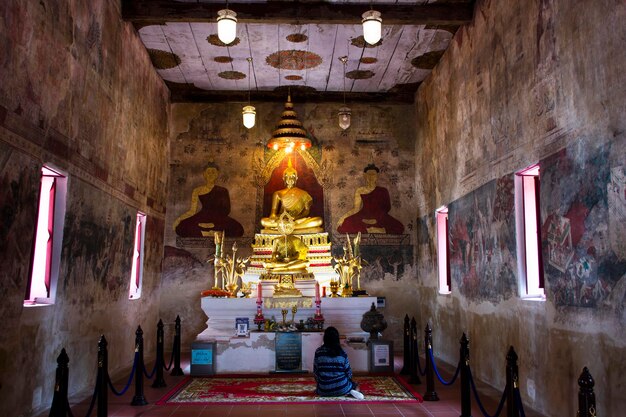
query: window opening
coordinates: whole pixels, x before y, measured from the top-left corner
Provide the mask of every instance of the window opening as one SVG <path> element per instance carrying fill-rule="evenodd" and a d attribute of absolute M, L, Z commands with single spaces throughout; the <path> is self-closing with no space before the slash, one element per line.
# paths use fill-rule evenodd
<path fill-rule="evenodd" d="M 54 302 L 54 297 L 59 270 L 61 246 L 65 211 L 65 204 L 67 185 L 67 176 L 50 166 L 44 165 L 41 170 L 40 190 L 36 224 L 29 278 L 23 305 L 50 304 Z"/>
<path fill-rule="evenodd" d="M 516 215 L 518 266 L 521 298 L 545 298 L 543 266 L 541 243 L 540 196 L 540 170 L 539 165 L 534 165 L 516 173 L 515 181 Z"/>
<path fill-rule="evenodd" d="M 130 283 L 129 299 L 138 299 L 141 295 L 142 281 L 143 269 L 144 247 L 145 232 L 146 214 L 137 211 L 136 219 L 135 236 L 134 241 L 133 254 Z"/>
<path fill-rule="evenodd" d="M 437 238 L 438 264 L 439 290 L 439 294 L 451 294 L 451 277 L 450 270 L 449 247 L 448 209 L 447 206 L 443 206 L 436 210 Z"/>

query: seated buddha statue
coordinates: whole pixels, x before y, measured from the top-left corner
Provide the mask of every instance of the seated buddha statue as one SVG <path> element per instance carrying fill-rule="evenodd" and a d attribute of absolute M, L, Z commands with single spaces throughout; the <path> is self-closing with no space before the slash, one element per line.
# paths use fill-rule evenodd
<path fill-rule="evenodd" d="M 261 219 L 261 224 L 265 228 L 264 232 L 278 232 L 278 226 L 279 218 L 282 213 L 287 213 L 294 219 L 294 233 L 319 232 L 323 222 L 322 217 L 309 217 L 310 208 L 313 200 L 309 193 L 295 186 L 298 178 L 297 171 L 291 166 L 291 160 L 289 160 L 288 166 L 283 173 L 283 178 L 286 188 L 274 192 L 272 196 L 272 203 L 269 217 L 265 217 Z"/>
<path fill-rule="evenodd" d="M 307 272 L 308 261 L 307 260 L 308 247 L 302 240 L 295 236 L 291 235 L 286 235 L 275 238 L 273 241 L 272 255 L 269 261 L 264 263 L 264 268 L 270 273 L 287 273 L 294 274 Z"/>

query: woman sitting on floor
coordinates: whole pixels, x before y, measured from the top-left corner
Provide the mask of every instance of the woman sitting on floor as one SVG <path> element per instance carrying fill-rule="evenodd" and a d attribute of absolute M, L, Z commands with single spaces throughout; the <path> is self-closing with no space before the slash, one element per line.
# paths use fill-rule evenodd
<path fill-rule="evenodd" d="M 317 384 L 317 394 L 325 397 L 350 395 L 358 399 L 364 399 L 363 394 L 357 390 L 357 384 L 352 381 L 352 372 L 347 355 L 340 345 L 340 339 L 338 330 L 333 327 L 329 327 L 324 331 L 323 341 L 323 345 L 316 350 L 314 361 L 314 374 Z"/>

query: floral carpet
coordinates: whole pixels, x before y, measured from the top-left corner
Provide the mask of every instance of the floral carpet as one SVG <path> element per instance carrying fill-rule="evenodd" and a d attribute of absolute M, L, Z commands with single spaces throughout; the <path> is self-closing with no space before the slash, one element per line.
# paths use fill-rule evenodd
<path fill-rule="evenodd" d="M 421 396 L 411 390 L 410 386 L 400 379 L 390 376 L 357 376 L 353 379 L 358 383 L 359 389 L 365 396 L 365 400 L 358 400 L 350 396 L 342 397 L 320 397 L 315 392 L 316 384 L 312 375 L 268 376 L 248 376 L 235 375 L 231 376 L 200 377 L 187 378 L 160 400 L 157 405 L 171 404 L 175 405 L 186 404 L 266 404 L 287 402 L 294 403 L 317 403 L 350 402 L 354 403 L 399 402 L 423 402 Z"/>

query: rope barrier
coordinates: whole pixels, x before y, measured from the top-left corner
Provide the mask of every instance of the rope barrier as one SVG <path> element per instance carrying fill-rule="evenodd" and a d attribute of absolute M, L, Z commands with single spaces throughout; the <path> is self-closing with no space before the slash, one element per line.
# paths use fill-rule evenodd
<path fill-rule="evenodd" d="M 174 359 L 174 348 L 173 351 L 172 350 L 170 361 L 168 366 L 165 366 L 165 363 L 163 363 L 163 366 L 166 371 L 169 371 L 172 366 Z"/>
<path fill-rule="evenodd" d="M 147 379 L 152 379 L 155 373 L 157 368 L 158 360 L 155 363 L 155 364 L 152 371 L 148 374 L 145 369 L 145 366 L 143 372 Z"/>
<path fill-rule="evenodd" d="M 518 387 L 517 387 L 513 390 L 515 390 L 516 399 L 521 416 L 522 417 L 526 417 L 525 414 L 522 402 L 521 395 L 521 394 Z"/>
<path fill-rule="evenodd" d="M 100 380 L 96 379 L 96 384 L 94 390 L 94 392 L 91 399 L 90 405 L 85 417 L 90 417 L 91 414 L 95 405 L 98 390 L 99 386 L 99 381 Z M 74 417 L 72 412 L 69 406 L 69 400 L 68 402 L 68 406 L 67 408 L 69 417 Z"/>
<path fill-rule="evenodd" d="M 486 411 L 481 402 L 472 376 L 471 369 L 468 369 L 469 373 L 470 381 L 473 393 L 477 403 L 482 413 L 486 417 L 498 417 L 502 410 L 505 402 L 507 390 L 508 387 L 505 387 L 499 404 L 497 408 L 496 413 L 492 416 Z"/>
<path fill-rule="evenodd" d="M 129 379 L 125 387 L 120 392 L 116 391 L 108 375 L 107 374 L 107 379 L 109 387 L 113 393 L 117 396 L 121 396 L 125 394 L 128 389 L 129 388 L 135 373 L 137 361 L 138 360 L 139 352 L 135 352 L 135 353 L 133 365 Z"/>
<path fill-rule="evenodd" d="M 440 375 L 436 366 L 432 352 L 432 349 L 429 349 L 428 352 L 433 368 L 438 379 L 442 384 L 447 386 L 453 384 L 457 378 L 459 374 L 460 368 L 461 368 L 460 363 L 458 364 L 454 375 L 450 381 L 445 381 Z"/>

